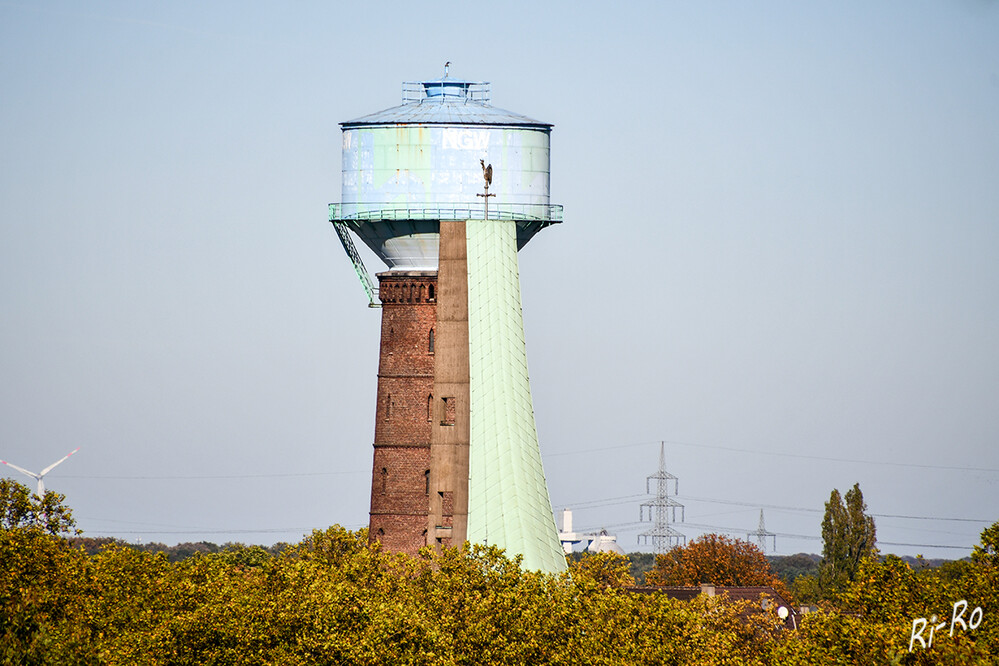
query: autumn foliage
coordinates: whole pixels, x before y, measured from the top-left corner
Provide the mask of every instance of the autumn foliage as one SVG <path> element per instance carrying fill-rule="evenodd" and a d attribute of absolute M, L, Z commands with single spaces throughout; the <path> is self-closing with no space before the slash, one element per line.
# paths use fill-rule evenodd
<path fill-rule="evenodd" d="M 521 570 L 519 560 L 507 558 L 495 547 L 475 546 L 423 552 L 419 558 L 388 554 L 367 542 L 366 534 L 335 527 L 315 533 L 276 556 L 259 549 L 238 547 L 173 563 L 165 557 L 118 545 L 91 556 L 61 538 L 33 530 L 0 530 L 0 558 L 5 574 L 0 580 L 0 663 L 39 664 L 569 664 L 682 664 L 761 663 L 757 656 L 779 632 L 774 614 L 765 612 L 747 621 L 739 614 L 744 606 L 706 598 L 691 602 L 632 594 L 607 582 L 620 582 L 621 568 L 610 560 L 559 577 Z"/>
<path fill-rule="evenodd" d="M 716 534 L 706 534 L 692 541 L 688 545 L 675 547 L 666 553 L 657 556 L 655 567 L 646 574 L 646 584 L 657 586 L 696 586 L 702 583 L 721 586 L 770 586 L 787 599 L 791 598 L 782 581 L 772 572 L 769 564 L 761 550 L 749 542 Z"/>
<path fill-rule="evenodd" d="M 35 522 L 0 528 L 0 663 L 21 664 L 561 664 L 882 664 L 991 663 L 999 648 L 999 567 L 993 558 L 999 526 L 986 529 L 978 558 L 943 569 L 917 572 L 897 558 L 863 560 L 855 578 L 825 611 L 803 616 L 797 631 L 785 630 L 771 608 L 702 595 L 691 601 L 631 592 L 625 558 L 608 555 L 586 557 L 567 574 L 550 575 L 527 571 L 495 547 L 471 546 L 423 552 L 417 558 L 385 553 L 359 533 L 333 527 L 310 535 L 276 554 L 254 546 L 231 545 L 217 553 L 198 554 L 179 562 L 123 545 L 110 545 L 93 555 Z M 709 573 L 716 584 L 760 584 L 760 579 L 739 577 L 760 564 L 757 557 L 733 542 L 701 539 L 684 550 L 715 561 L 714 568 L 686 569 L 698 581 Z M 913 618 L 947 613 L 958 598 L 983 609 L 984 619 L 977 631 L 938 635 L 931 648 L 907 652 Z M 660 576 L 671 572 L 664 560 Z"/>

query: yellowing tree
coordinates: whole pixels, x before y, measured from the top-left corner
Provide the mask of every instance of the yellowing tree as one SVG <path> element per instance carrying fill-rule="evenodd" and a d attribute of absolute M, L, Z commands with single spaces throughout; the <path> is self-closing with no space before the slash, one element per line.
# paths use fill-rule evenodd
<path fill-rule="evenodd" d="M 600 553 L 584 553 L 581 561 L 570 564 L 570 571 L 574 577 L 585 577 L 592 580 L 602 587 L 622 588 L 634 585 L 635 581 L 629 572 L 630 562 L 627 556 L 611 552 L 604 552 Z"/>
<path fill-rule="evenodd" d="M 646 584 L 660 586 L 691 586 L 703 583 L 724 586 L 769 586 L 785 596 L 789 595 L 782 581 L 774 574 L 761 550 L 749 542 L 716 534 L 706 534 L 692 541 L 684 547 L 676 547 L 664 554 L 657 556 L 655 567 L 646 574 Z"/>

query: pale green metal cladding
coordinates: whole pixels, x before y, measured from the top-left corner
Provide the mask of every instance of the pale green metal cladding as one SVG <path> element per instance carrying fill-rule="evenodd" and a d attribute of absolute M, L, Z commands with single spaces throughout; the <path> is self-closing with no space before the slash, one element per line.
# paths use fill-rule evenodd
<path fill-rule="evenodd" d="M 483 188 L 479 159 L 487 160 L 494 168 L 494 193 L 507 203 L 549 204 L 549 133 L 547 129 L 513 127 L 404 125 L 400 126 L 364 126 L 343 128 L 343 204 L 357 204 L 359 211 L 375 202 L 431 203 L 475 201 L 475 195 Z"/>
<path fill-rule="evenodd" d="M 353 228 L 363 240 L 391 269 L 432 269 L 437 263 L 437 219 L 462 219 L 464 215 L 481 216 L 483 176 L 480 159 L 493 166 L 491 216 L 549 219 L 549 128 L 466 125 L 370 125 L 344 126 L 343 135 L 342 199 L 338 214 L 353 221 Z M 401 208 L 408 219 L 400 220 L 395 211 Z M 470 206 L 481 208 L 477 213 L 468 211 Z"/>
<path fill-rule="evenodd" d="M 524 568 L 555 573 L 566 570 L 566 562 L 557 532 L 540 455 L 529 382 L 521 302 L 515 223 L 492 220 L 469 220 L 466 226 L 467 248 L 470 390 L 470 425 L 468 541 L 500 546 L 510 555 L 522 554 Z"/>

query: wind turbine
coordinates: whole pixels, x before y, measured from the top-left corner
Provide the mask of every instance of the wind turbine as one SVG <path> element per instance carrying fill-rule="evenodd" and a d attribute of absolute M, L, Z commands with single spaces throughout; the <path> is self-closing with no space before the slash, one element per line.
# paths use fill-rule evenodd
<path fill-rule="evenodd" d="M 40 499 L 44 498 L 45 489 L 43 477 L 53 469 L 78 451 L 80 446 L 61 459 L 44 469 L 39 473 L 35 473 L 3 460 L 0 460 L 1 463 L 19 471 L 37 480 L 37 494 Z"/>

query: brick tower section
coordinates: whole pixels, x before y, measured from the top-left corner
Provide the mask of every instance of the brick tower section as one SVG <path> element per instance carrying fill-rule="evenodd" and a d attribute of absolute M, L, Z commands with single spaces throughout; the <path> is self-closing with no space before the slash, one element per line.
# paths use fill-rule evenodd
<path fill-rule="evenodd" d="M 427 532 L 430 501 L 431 436 L 434 411 L 434 387 L 437 272 L 431 271 L 392 271 L 378 275 L 382 314 L 369 531 L 369 539 L 380 541 L 386 550 L 414 555 L 428 542 Z"/>

